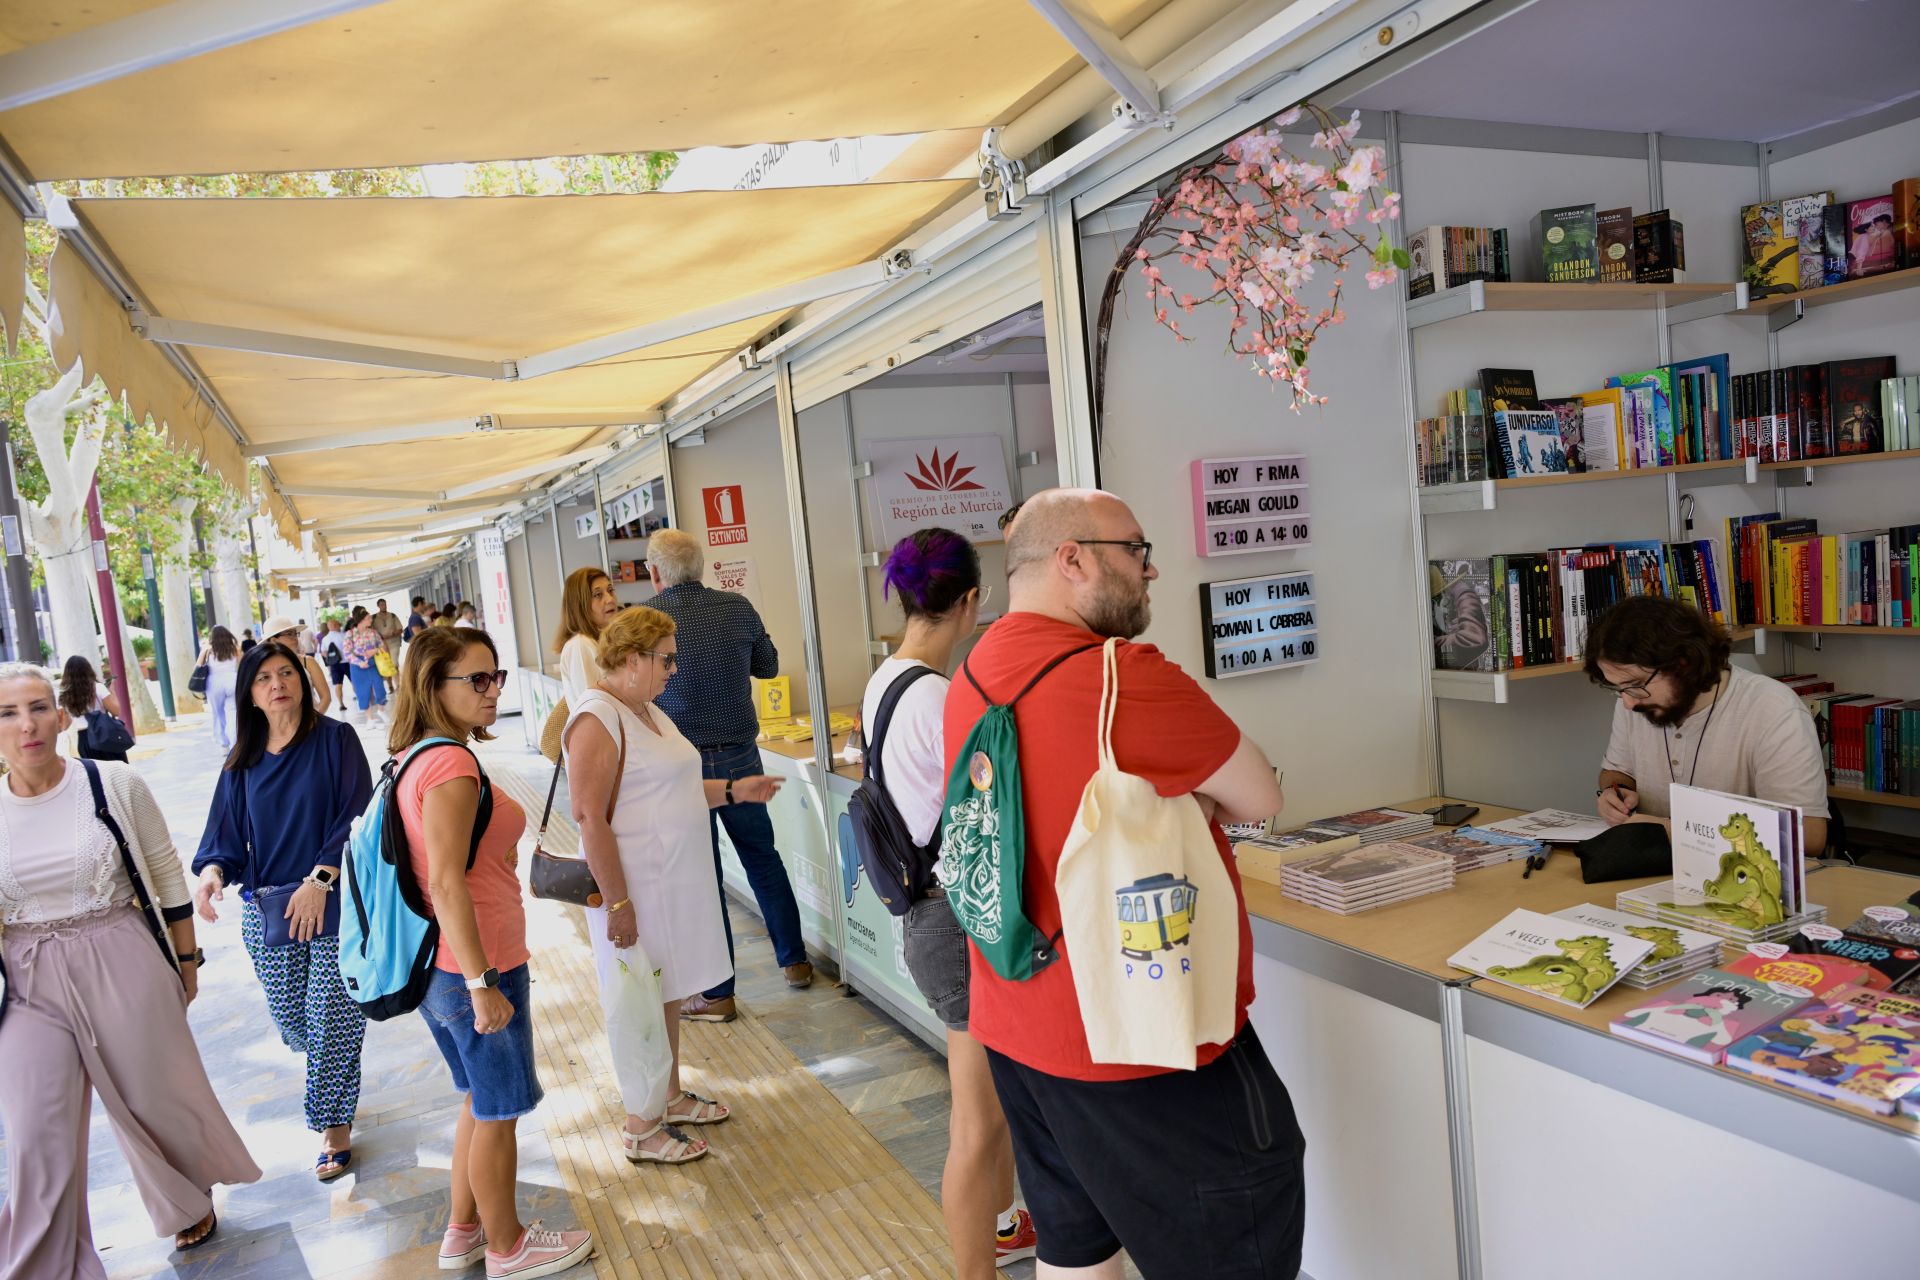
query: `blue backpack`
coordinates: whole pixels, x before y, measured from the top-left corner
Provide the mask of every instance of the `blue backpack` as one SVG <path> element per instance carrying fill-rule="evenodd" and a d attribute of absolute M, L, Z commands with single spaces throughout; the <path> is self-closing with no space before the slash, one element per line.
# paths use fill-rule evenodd
<path fill-rule="evenodd" d="M 339 968 L 347 991 L 368 1019 L 382 1021 L 414 1010 L 422 1002 L 433 973 L 440 928 L 417 882 L 396 789 L 407 768 L 428 748 L 447 744 L 472 753 L 466 745 L 444 737 L 424 739 L 398 760 L 389 760 L 383 767 L 367 810 L 353 823 L 343 869 L 346 899 L 352 910 L 341 912 L 338 949 Z M 493 808 L 491 787 L 483 768 L 480 773 L 480 795 L 467 862 L 470 871 Z"/>

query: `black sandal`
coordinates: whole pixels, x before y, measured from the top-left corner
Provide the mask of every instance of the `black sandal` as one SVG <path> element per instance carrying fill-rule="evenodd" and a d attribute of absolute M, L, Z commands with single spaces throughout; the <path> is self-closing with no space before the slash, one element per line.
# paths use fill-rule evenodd
<path fill-rule="evenodd" d="M 211 1210 L 204 1221 L 206 1230 L 196 1239 L 184 1244 L 182 1238 L 188 1232 L 175 1232 L 175 1251 L 184 1252 L 199 1248 L 212 1238 L 217 1230 L 219 1223 L 216 1211 Z M 196 1223 L 195 1229 L 202 1224 Z"/>

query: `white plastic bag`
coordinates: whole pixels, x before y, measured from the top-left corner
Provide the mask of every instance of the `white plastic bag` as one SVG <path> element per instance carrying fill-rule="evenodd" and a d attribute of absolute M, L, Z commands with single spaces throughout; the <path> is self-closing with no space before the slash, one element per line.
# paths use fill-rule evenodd
<path fill-rule="evenodd" d="M 614 1073 L 627 1111 L 636 1116 L 657 1120 L 666 1106 L 672 1066 L 672 1052 L 665 1021 L 658 971 L 640 942 L 628 948 L 598 947 L 596 958 L 600 961 L 601 995 Z"/>

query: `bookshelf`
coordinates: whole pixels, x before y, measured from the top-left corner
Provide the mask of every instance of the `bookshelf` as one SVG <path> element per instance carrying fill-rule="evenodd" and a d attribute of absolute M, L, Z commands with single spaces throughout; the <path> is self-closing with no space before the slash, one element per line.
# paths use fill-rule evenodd
<path fill-rule="evenodd" d="M 1920 796 L 1838 787 L 1828 787 L 1828 794 L 1830 799 L 1905 809 L 1920 810 Z"/>
<path fill-rule="evenodd" d="M 1815 458 L 1759 463 L 1760 470 L 1772 472 L 1819 468 L 1871 462 L 1900 460 L 1920 458 L 1920 449 L 1913 449 L 1859 454 L 1852 454 Z"/>
<path fill-rule="evenodd" d="M 1788 624 L 1766 623 L 1764 630 L 1786 634 L 1807 634 L 1824 636 L 1838 634 L 1867 636 L 1906 637 L 1920 637 L 1920 628 L 1839 624 Z"/>
<path fill-rule="evenodd" d="M 1669 324 L 1746 309 L 1747 293 L 1744 283 L 1722 282 L 1663 284 L 1641 283 L 1583 283 L 1495 282 L 1474 280 L 1407 302 L 1407 325 L 1415 329 L 1481 312 L 1522 312 L 1651 311 L 1666 305 Z"/>
<path fill-rule="evenodd" d="M 1744 310 L 1750 315 L 1777 316 L 1783 313 L 1793 313 L 1796 319 L 1806 308 L 1882 295 L 1920 287 L 1920 266 L 1828 286 L 1752 300 Z"/>
<path fill-rule="evenodd" d="M 1757 458 L 1737 459 L 1609 471 L 1596 471 L 1459 483 L 1419 488 L 1422 515 L 1497 509 L 1498 492 L 1557 487 L 1572 484 L 1637 480 L 1653 477 L 1685 477 L 1689 488 L 1705 484 L 1756 484 L 1762 465 Z M 1799 464 L 1765 464 L 1791 466 Z"/>
<path fill-rule="evenodd" d="M 1434 669 L 1431 673 L 1434 697 L 1442 699 L 1505 704 L 1510 700 L 1511 685 L 1516 682 L 1584 675 L 1584 661 L 1575 660 L 1530 666 L 1495 672 L 1458 671 Z M 1736 644 L 1751 642 L 1755 653 L 1765 653 L 1766 632 L 1775 628 L 1740 627 L 1732 629 L 1730 634 Z"/>

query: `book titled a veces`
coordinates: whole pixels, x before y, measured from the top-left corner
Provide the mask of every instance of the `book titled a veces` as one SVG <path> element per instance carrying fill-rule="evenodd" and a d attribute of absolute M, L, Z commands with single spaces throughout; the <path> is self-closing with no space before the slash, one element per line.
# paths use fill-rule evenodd
<path fill-rule="evenodd" d="M 1799 912 L 1805 897 L 1801 812 L 1797 807 L 1771 804 L 1761 800 L 1677 784 L 1671 788 L 1670 803 L 1674 882 L 1686 895 L 1686 901 L 1668 905 L 1680 913 L 1750 932 L 1778 925 Z"/>
<path fill-rule="evenodd" d="M 1575 1007 L 1589 1005 L 1655 949 L 1653 943 L 1599 927 L 1517 908 L 1450 958 L 1448 964 L 1508 986 L 1526 990 Z"/>

